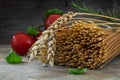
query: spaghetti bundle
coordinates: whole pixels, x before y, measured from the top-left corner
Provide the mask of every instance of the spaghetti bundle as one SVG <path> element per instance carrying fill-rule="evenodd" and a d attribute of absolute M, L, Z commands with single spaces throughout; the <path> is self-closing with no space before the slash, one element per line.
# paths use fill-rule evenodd
<path fill-rule="evenodd" d="M 97 68 L 101 68 L 107 63 L 117 56 L 120 52 L 120 39 L 119 26 L 120 26 L 119 22 L 120 20 L 118 19 L 100 15 L 84 13 L 76 13 L 70 12 L 66 14 L 65 14 L 60 18 L 53 23 L 48 29 L 43 32 L 43 33 L 31 48 L 29 52 L 30 60 L 34 58 L 35 57 L 39 58 L 43 63 L 48 64 L 51 66 L 55 65 L 53 64 L 64 66 L 82 68 L 80 67 L 85 67 L 93 69 Z M 98 19 L 100 18 L 95 18 L 95 19 L 92 17 L 97 17 L 110 19 L 115 21 L 117 22 L 113 22 L 102 20 Z M 85 17 L 83 18 L 79 17 L 82 15 L 87 16 L 87 18 Z"/>

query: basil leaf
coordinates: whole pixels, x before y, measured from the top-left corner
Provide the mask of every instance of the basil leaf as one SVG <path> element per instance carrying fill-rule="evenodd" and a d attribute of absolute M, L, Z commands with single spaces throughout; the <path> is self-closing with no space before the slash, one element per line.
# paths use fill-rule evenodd
<path fill-rule="evenodd" d="M 39 32 L 37 29 L 31 26 L 29 28 L 28 26 L 27 33 L 33 35 L 37 35 Z"/>
<path fill-rule="evenodd" d="M 45 13 L 45 17 L 46 19 L 49 15 L 54 14 L 58 14 L 62 15 L 64 13 L 63 10 L 61 10 L 56 8 L 54 9 L 50 9 Z"/>
<path fill-rule="evenodd" d="M 15 53 L 12 49 L 7 56 L 5 58 L 6 61 L 11 64 L 21 63 L 22 62 L 22 58 L 16 54 L 16 51 Z"/>
<path fill-rule="evenodd" d="M 69 68 L 68 71 L 70 74 L 74 74 L 77 75 L 85 73 L 87 70 L 87 68 L 79 68 L 81 69 L 73 68 Z"/>

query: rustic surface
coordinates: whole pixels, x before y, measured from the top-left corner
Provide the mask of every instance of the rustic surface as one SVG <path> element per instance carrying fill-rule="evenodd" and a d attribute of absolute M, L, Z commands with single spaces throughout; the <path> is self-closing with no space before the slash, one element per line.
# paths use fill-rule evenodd
<path fill-rule="evenodd" d="M 43 68 L 41 62 L 37 60 L 32 61 L 31 63 L 27 63 L 25 58 L 24 57 L 23 63 L 17 64 L 11 65 L 13 64 L 8 64 L 4 59 L 4 58 L 8 53 L 11 49 L 9 45 L 0 45 L 0 50 L 1 48 L 0 53 L 0 80 L 120 80 L 120 56 L 117 57 L 102 69 L 96 70 L 88 70 L 88 72 L 84 74 L 80 75 L 74 75 L 70 74 L 67 72 L 67 68 L 56 66 L 55 67 L 51 69 L 52 68 L 48 67 Z"/>

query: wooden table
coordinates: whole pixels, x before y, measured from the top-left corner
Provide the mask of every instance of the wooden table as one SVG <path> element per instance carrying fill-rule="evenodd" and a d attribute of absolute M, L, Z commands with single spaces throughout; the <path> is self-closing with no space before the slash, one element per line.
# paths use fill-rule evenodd
<path fill-rule="evenodd" d="M 96 70 L 88 70 L 87 73 L 80 75 L 74 75 L 70 74 L 67 72 L 67 68 L 56 66 L 55 67 L 51 69 L 50 67 L 42 67 L 42 63 L 38 60 L 35 60 L 30 63 L 25 62 L 27 61 L 24 57 L 23 63 L 17 64 L 8 64 L 4 59 L 4 58 L 8 53 L 11 49 L 9 45 L 0 45 L 0 80 L 120 80 L 120 56 L 117 57 L 111 62 L 102 69 Z"/>

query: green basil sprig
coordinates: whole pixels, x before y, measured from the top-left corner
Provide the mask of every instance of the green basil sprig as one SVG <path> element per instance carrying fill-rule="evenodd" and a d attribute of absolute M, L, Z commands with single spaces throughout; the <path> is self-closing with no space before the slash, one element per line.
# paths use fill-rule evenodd
<path fill-rule="evenodd" d="M 45 17 L 46 19 L 49 15 L 54 14 L 60 14 L 60 15 L 64 14 L 64 11 L 56 8 L 54 9 L 50 9 L 45 13 Z"/>
<path fill-rule="evenodd" d="M 13 64 L 21 63 L 22 62 L 22 58 L 18 55 L 16 53 L 16 51 L 15 53 L 12 49 L 7 56 L 6 55 L 5 59 L 8 63 Z"/>
<path fill-rule="evenodd" d="M 39 33 L 38 29 L 35 28 L 31 26 L 30 25 L 27 29 L 27 33 L 33 35 L 37 35 Z"/>
<path fill-rule="evenodd" d="M 85 73 L 87 70 L 87 68 L 79 68 L 81 69 L 75 68 L 69 68 L 68 71 L 70 74 L 74 74 L 77 75 Z"/>

